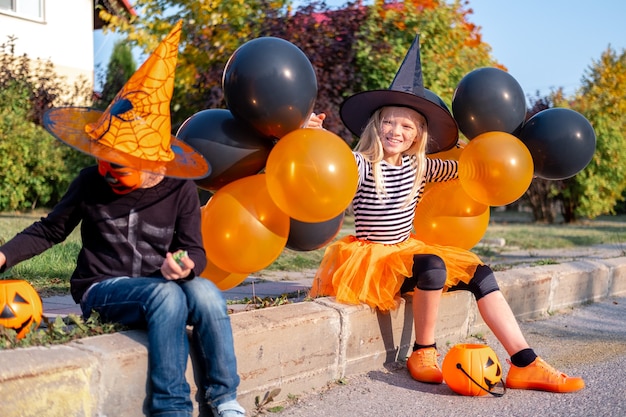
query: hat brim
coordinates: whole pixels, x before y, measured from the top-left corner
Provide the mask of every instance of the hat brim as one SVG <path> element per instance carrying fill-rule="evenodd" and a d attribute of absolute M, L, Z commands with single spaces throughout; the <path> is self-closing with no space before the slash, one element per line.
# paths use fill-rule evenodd
<path fill-rule="evenodd" d="M 90 137 L 85 131 L 85 126 L 90 123 L 96 123 L 105 112 L 87 107 L 62 107 L 49 110 L 44 114 L 43 126 L 55 137 L 62 142 L 79 151 L 93 156 L 97 159 L 143 171 L 160 174 L 170 177 L 189 179 L 199 179 L 210 175 L 211 168 L 205 157 L 189 145 L 172 135 L 170 145 L 175 157 L 170 161 L 152 161 L 133 156 L 102 144 Z"/>
<path fill-rule="evenodd" d="M 427 120 L 429 137 L 426 149 L 427 155 L 448 150 L 455 146 L 459 138 L 458 125 L 448 110 L 429 100 L 411 93 L 394 90 L 373 90 L 361 92 L 349 97 L 341 104 L 340 115 L 345 126 L 359 138 L 369 119 L 376 110 L 382 107 L 389 106 L 408 107 L 422 114 Z"/>

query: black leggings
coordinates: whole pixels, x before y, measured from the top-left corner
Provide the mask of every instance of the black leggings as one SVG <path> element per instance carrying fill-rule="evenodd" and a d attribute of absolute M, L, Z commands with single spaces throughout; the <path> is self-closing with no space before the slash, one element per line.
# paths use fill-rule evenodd
<path fill-rule="evenodd" d="M 412 277 L 406 278 L 401 288 L 401 293 L 409 292 L 416 288 L 423 290 L 440 290 L 444 287 L 446 279 L 446 268 L 442 259 L 436 255 L 428 254 L 419 254 L 414 256 L 414 262 L 412 270 Z M 472 278 L 468 284 L 460 282 L 447 290 L 452 291 L 465 290 L 471 292 L 477 301 L 488 294 L 500 290 L 491 268 L 485 265 L 479 265 L 476 270 Z"/>

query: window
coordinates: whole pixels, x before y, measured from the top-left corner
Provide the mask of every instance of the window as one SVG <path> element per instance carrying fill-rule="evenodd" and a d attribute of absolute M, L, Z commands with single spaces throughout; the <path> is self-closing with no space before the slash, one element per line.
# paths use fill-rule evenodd
<path fill-rule="evenodd" d="M 38 20 L 44 20 L 44 0 L 0 0 L 0 12 L 5 12 L 29 19 Z"/>

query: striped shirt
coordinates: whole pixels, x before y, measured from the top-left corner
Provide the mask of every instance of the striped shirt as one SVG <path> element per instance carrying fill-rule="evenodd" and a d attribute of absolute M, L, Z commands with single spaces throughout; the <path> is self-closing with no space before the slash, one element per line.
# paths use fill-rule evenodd
<path fill-rule="evenodd" d="M 426 158 L 426 172 L 419 191 L 408 205 L 403 204 L 410 193 L 416 176 L 416 168 L 411 165 L 411 156 L 403 155 L 401 166 L 388 165 L 385 161 L 381 161 L 381 168 L 384 179 L 387 195 L 379 197 L 376 193 L 372 165 L 360 153 L 354 152 L 359 172 L 359 179 L 358 188 L 352 203 L 355 216 L 355 232 L 358 239 L 366 240 L 386 244 L 396 244 L 409 238 L 412 229 L 416 205 L 422 196 L 427 182 L 440 182 L 453 179 L 458 177 L 458 162 L 453 160 L 446 160 Z"/>

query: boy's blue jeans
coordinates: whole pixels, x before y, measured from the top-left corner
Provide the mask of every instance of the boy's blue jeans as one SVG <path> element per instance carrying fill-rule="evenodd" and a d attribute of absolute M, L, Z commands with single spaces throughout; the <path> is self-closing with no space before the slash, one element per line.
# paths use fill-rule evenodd
<path fill-rule="evenodd" d="M 168 417 L 191 416 L 193 407 L 190 397 L 190 388 L 185 376 L 189 351 L 189 340 L 186 329 L 187 325 L 193 326 L 191 341 L 197 351 L 200 362 L 197 369 L 208 404 L 215 408 L 228 401 L 235 400 L 239 379 L 234 351 L 232 330 L 224 299 L 220 290 L 209 280 L 197 277 L 187 281 L 169 281 L 163 278 L 136 278 L 120 277 L 106 280 L 92 286 L 81 302 L 82 313 L 88 318 L 92 310 L 98 312 L 103 321 L 119 323 L 130 327 L 147 329 L 149 342 L 148 359 L 152 396 L 149 401 L 151 416 Z"/>

